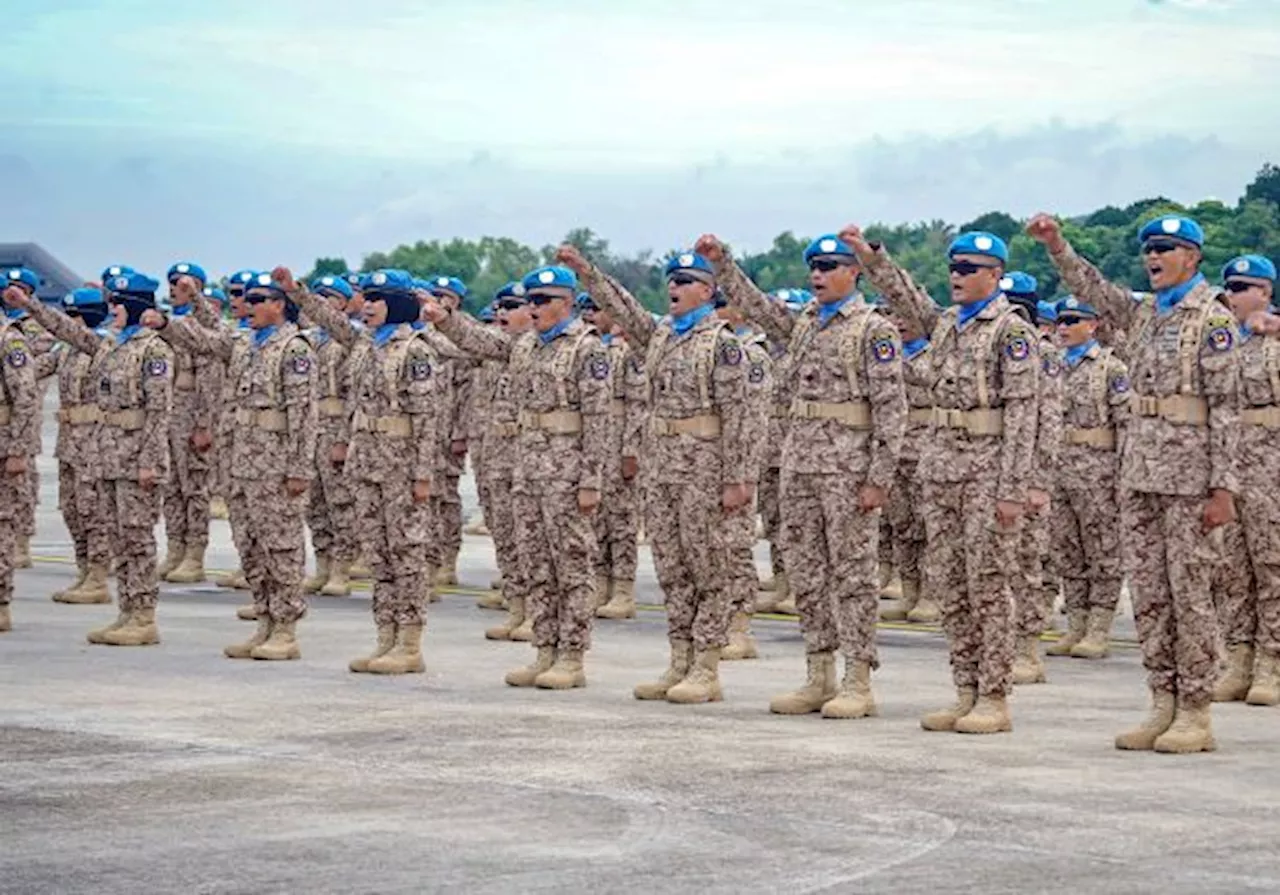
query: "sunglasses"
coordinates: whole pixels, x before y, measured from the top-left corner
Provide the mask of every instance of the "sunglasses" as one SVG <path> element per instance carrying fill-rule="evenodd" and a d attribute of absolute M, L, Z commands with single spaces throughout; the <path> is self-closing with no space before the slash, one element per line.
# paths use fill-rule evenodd
<path fill-rule="evenodd" d="M 1255 287 L 1257 284 L 1236 280 L 1230 280 L 1224 283 L 1224 288 L 1227 292 L 1234 293 L 1241 293 Z"/>
<path fill-rule="evenodd" d="M 701 282 L 704 282 L 697 277 L 687 274 L 681 273 L 677 273 L 668 277 L 668 283 L 678 286 L 686 286 Z"/>
<path fill-rule="evenodd" d="M 852 262 L 828 258 L 819 258 L 811 260 L 808 264 L 808 268 L 812 271 L 831 272 L 841 267 L 847 267 L 852 266 Z"/>
<path fill-rule="evenodd" d="M 1060 315 L 1055 323 L 1059 326 L 1069 326 L 1090 320 L 1092 318 L 1077 316 L 1067 316 L 1065 317 Z"/>
<path fill-rule="evenodd" d="M 274 300 L 280 299 L 280 296 L 270 295 L 264 295 L 260 293 L 254 293 L 245 296 L 245 301 L 249 304 L 254 305 Z"/>
<path fill-rule="evenodd" d="M 964 277 L 970 276 L 982 270 L 992 270 L 998 267 L 995 265 L 985 265 L 967 261 L 956 261 L 949 263 L 948 268 L 951 273 Z"/>
<path fill-rule="evenodd" d="M 509 300 L 500 301 L 498 304 L 498 309 L 510 311 L 518 309 L 523 306 L 524 302 L 517 300 Z"/>
<path fill-rule="evenodd" d="M 1186 247 L 1182 244 L 1173 240 L 1163 240 L 1158 239 L 1148 241 L 1142 246 L 1142 254 L 1165 254 Z"/>
<path fill-rule="evenodd" d="M 528 302 L 536 306 L 542 306 L 557 300 L 566 299 L 567 296 L 551 293 L 533 292 L 535 293 L 528 293 L 526 297 Z"/>

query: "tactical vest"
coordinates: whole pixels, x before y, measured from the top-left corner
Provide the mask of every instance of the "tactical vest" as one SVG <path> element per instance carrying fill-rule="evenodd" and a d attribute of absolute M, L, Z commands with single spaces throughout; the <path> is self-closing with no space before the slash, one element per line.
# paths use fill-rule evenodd
<path fill-rule="evenodd" d="M 976 380 L 978 409 L 986 409 L 991 407 L 990 385 L 988 379 L 988 367 L 984 365 L 991 356 L 997 336 L 1003 331 L 1010 317 L 1017 315 L 1016 309 L 1009 307 L 982 331 L 981 339 L 975 349 L 974 356 L 981 368 Z M 948 339 L 959 336 L 956 326 L 958 318 L 944 313 L 939 319 L 930 338 L 930 347 L 934 349 L 931 353 L 932 368 L 934 376 L 933 384 L 936 385 L 937 376 L 941 375 L 939 358 L 943 355 L 941 349 Z"/>
<path fill-rule="evenodd" d="M 559 350 L 552 364 L 551 373 L 555 381 L 557 392 L 557 408 L 566 408 L 570 406 L 568 385 L 571 378 L 574 363 L 582 345 L 586 338 L 594 334 L 594 329 L 584 326 L 581 331 L 573 336 L 570 346 Z M 533 347 L 532 342 L 529 349 L 531 354 Z"/>
<path fill-rule="evenodd" d="M 401 414 L 403 410 L 401 401 L 400 388 L 405 361 L 410 348 L 417 342 L 429 347 L 429 342 L 421 332 L 413 331 L 409 338 L 388 342 L 384 349 L 381 366 L 381 383 L 384 395 L 388 402 L 388 410 L 390 414 Z M 429 355 L 434 356 L 434 352 L 428 351 Z"/>
<path fill-rule="evenodd" d="M 139 332 L 131 338 L 129 342 L 119 346 L 116 350 L 131 351 L 137 345 L 138 355 L 141 362 L 136 375 L 126 378 L 126 396 L 128 409 L 142 407 L 144 403 L 143 383 L 148 374 L 146 357 L 152 341 L 159 338 L 158 334 L 150 329 Z"/>
<path fill-rule="evenodd" d="M 849 383 L 850 400 L 860 400 L 865 395 L 861 387 L 862 357 L 862 345 L 863 337 L 875 310 L 873 306 L 868 305 L 855 310 L 841 340 L 840 351 L 846 370 L 846 377 Z M 798 360 L 819 331 L 816 314 L 805 314 L 798 319 L 791 338 L 792 354 Z"/>
<path fill-rule="evenodd" d="M 714 326 L 709 327 L 694 335 L 695 375 L 699 390 L 699 410 L 709 413 L 713 408 L 710 392 L 710 384 L 715 364 L 716 349 L 720 335 L 728 327 L 727 323 L 719 322 Z M 650 339 L 645 358 L 646 384 L 646 404 L 652 408 L 653 392 L 653 377 L 659 367 L 660 361 L 673 333 L 669 324 L 662 324 Z"/>
<path fill-rule="evenodd" d="M 1178 351 L 1180 364 L 1179 393 L 1183 395 L 1196 396 L 1194 373 L 1203 331 L 1209 317 L 1215 310 L 1225 312 L 1225 307 L 1213 296 L 1209 296 L 1197 314 L 1184 314 L 1180 327 Z M 1133 330 L 1138 334 L 1129 347 L 1131 355 L 1146 339 L 1150 328 L 1157 318 L 1154 295 L 1144 298 L 1135 318 Z M 1134 376 L 1134 382 L 1139 380 Z"/>
<path fill-rule="evenodd" d="M 272 407 L 276 407 L 281 404 L 282 366 L 285 351 L 295 340 L 302 341 L 305 345 L 307 341 L 300 333 L 295 332 L 289 336 L 269 344 L 258 350 L 261 354 L 261 362 L 269 374 L 266 382 L 268 399 Z M 245 369 L 242 375 L 248 374 L 254 366 L 251 362 Z"/>

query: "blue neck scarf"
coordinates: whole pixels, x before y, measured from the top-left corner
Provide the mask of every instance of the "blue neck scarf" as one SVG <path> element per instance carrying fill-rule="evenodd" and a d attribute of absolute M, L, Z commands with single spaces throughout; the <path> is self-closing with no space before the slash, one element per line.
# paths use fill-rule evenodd
<path fill-rule="evenodd" d="M 571 316 L 558 323 L 545 332 L 540 332 L 539 337 L 543 345 L 549 344 L 561 335 L 575 322 L 575 318 Z"/>
<path fill-rule="evenodd" d="M 929 345 L 929 340 L 924 337 L 920 337 L 903 343 L 904 354 L 905 358 L 909 360 L 915 357 Z"/>
<path fill-rule="evenodd" d="M 1205 281 L 1203 274 L 1198 274 L 1183 284 L 1156 292 L 1156 308 L 1157 314 L 1162 316 L 1172 311 L 1196 286 Z"/>
<path fill-rule="evenodd" d="M 1064 354 L 1064 359 L 1069 367 L 1074 368 L 1078 365 L 1085 355 L 1089 353 L 1098 343 L 1092 339 L 1079 345 L 1066 348 Z"/>
<path fill-rule="evenodd" d="M 277 325 L 271 325 L 255 330 L 253 334 L 253 347 L 257 349 L 261 348 L 277 330 Z"/>
<path fill-rule="evenodd" d="M 957 320 L 957 330 L 962 329 L 971 320 L 977 316 L 996 299 L 1002 294 L 998 289 L 986 298 L 970 304 L 960 306 L 959 313 Z"/>
<path fill-rule="evenodd" d="M 699 323 L 713 313 L 715 309 L 713 303 L 709 302 L 680 315 L 672 315 L 670 321 L 673 332 L 678 336 L 684 336 Z"/>
<path fill-rule="evenodd" d="M 129 341 L 142 330 L 141 324 L 133 324 L 125 327 L 121 330 L 117 336 L 117 344 L 124 344 Z"/>
<path fill-rule="evenodd" d="M 819 303 L 817 306 L 818 319 L 820 328 L 824 328 L 841 310 L 854 296 L 848 296 L 830 303 Z"/>
<path fill-rule="evenodd" d="M 395 323 L 383 323 L 374 331 L 374 343 L 379 347 L 384 346 L 396 332 L 399 328 L 401 324 Z"/>
<path fill-rule="evenodd" d="M 21 309 L 5 307 L 5 313 L 8 318 L 12 320 L 17 320 L 22 319 L 25 315 L 25 311 Z"/>
<path fill-rule="evenodd" d="M 104 324 L 93 329 L 93 332 L 101 338 L 105 338 L 112 335 L 112 334 L 108 326 Z"/>
<path fill-rule="evenodd" d="M 176 305 L 172 307 L 171 314 L 175 317 L 183 317 L 188 316 L 192 313 L 193 305 L 189 303 L 184 305 Z"/>
<path fill-rule="evenodd" d="M 602 342 L 606 347 L 612 344 L 613 338 L 613 334 L 609 333 L 605 333 L 600 336 Z"/>
<path fill-rule="evenodd" d="M 245 330 L 251 328 L 251 323 L 250 319 L 247 315 L 246 317 L 237 318 L 237 325 L 239 329 Z"/>

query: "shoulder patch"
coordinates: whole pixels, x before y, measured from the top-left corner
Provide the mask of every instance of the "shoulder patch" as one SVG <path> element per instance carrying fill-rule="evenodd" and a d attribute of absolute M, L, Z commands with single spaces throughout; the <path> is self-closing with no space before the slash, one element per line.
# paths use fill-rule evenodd
<path fill-rule="evenodd" d="M 310 355 L 305 352 L 298 352 L 291 354 L 289 360 L 289 365 L 291 370 L 296 374 L 301 375 L 305 375 L 310 372 L 312 365 L 312 361 Z"/>
<path fill-rule="evenodd" d="M 162 358 L 156 358 L 148 361 L 146 367 L 147 375 L 154 377 L 161 377 L 166 375 L 168 371 L 168 363 L 166 359 Z"/>
<path fill-rule="evenodd" d="M 1023 361 L 1030 357 L 1032 348 L 1030 340 L 1021 334 L 1017 334 L 1007 340 L 1004 349 L 1005 353 L 1011 360 L 1018 361 Z"/>
<path fill-rule="evenodd" d="M 721 347 L 719 354 L 720 359 L 725 365 L 734 366 L 740 364 L 742 360 L 742 351 L 739 345 L 733 342 L 728 342 Z"/>
<path fill-rule="evenodd" d="M 610 374 L 610 364 L 608 358 L 603 354 L 594 354 L 588 362 L 588 371 L 592 378 L 598 380 L 604 380 L 608 378 Z"/>
<path fill-rule="evenodd" d="M 1121 374 L 1111 378 L 1109 386 L 1111 392 L 1117 394 L 1127 393 L 1131 387 L 1127 375 Z"/>
<path fill-rule="evenodd" d="M 1061 367 L 1057 358 L 1047 355 L 1042 358 L 1042 369 L 1045 374 L 1050 377 L 1057 377 L 1061 371 Z"/>
<path fill-rule="evenodd" d="M 766 375 L 763 363 L 759 362 L 753 362 L 750 366 L 748 374 L 748 381 L 753 384 L 759 384 L 763 382 Z"/>
<path fill-rule="evenodd" d="M 413 357 L 409 363 L 409 372 L 411 381 L 425 381 L 429 379 L 432 373 L 432 366 L 430 360 L 425 357 Z"/>
<path fill-rule="evenodd" d="M 29 357 L 24 345 L 19 344 L 19 347 L 12 348 L 7 355 L 7 361 L 10 366 L 16 368 L 24 367 L 27 364 Z"/>
<path fill-rule="evenodd" d="M 1224 352 L 1230 350 L 1234 344 L 1234 337 L 1230 326 L 1216 326 L 1208 333 L 1207 340 L 1209 347 L 1216 352 Z"/>
<path fill-rule="evenodd" d="M 876 361 L 880 363 L 890 363 L 897 355 L 897 349 L 893 339 L 889 338 L 877 338 L 872 345 L 872 352 Z"/>

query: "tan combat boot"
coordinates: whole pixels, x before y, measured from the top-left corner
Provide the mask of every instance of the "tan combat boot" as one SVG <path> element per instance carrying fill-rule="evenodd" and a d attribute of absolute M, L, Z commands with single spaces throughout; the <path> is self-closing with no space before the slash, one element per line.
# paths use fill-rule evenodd
<path fill-rule="evenodd" d="M 827 652 L 806 653 L 807 676 L 805 684 L 797 690 L 774 697 L 770 703 L 770 712 L 791 715 L 807 714 L 820 711 L 823 705 L 836 695 L 835 653 Z"/>
<path fill-rule="evenodd" d="M 729 644 L 720 651 L 720 659 L 728 661 L 752 659 L 758 657 L 758 649 L 750 628 L 751 614 L 739 611 L 734 613 L 730 621 L 729 636 Z"/>
<path fill-rule="evenodd" d="M 612 600 L 612 579 L 607 575 L 597 575 L 595 579 L 595 588 L 593 610 L 598 610 Z"/>
<path fill-rule="evenodd" d="M 214 582 L 217 587 L 230 589 L 243 590 L 251 590 L 243 569 L 236 569 L 235 571 L 217 576 Z"/>
<path fill-rule="evenodd" d="M 165 558 L 157 569 L 157 575 L 160 580 L 167 580 L 167 576 L 180 565 L 185 555 L 185 545 L 181 540 L 168 539 Z"/>
<path fill-rule="evenodd" d="M 1075 658 L 1094 659 L 1104 658 L 1109 654 L 1110 636 L 1114 615 L 1114 611 L 1106 609 L 1092 609 L 1089 614 L 1087 635 L 1070 649 L 1070 655 Z"/>
<path fill-rule="evenodd" d="M 1245 699 L 1251 684 L 1254 657 L 1252 645 L 1247 644 L 1234 644 L 1227 647 L 1225 665 L 1219 677 L 1212 697 L 1214 702 L 1226 702 L 1241 701 Z"/>
<path fill-rule="evenodd" d="M 777 592 L 778 601 L 773 609 L 774 613 L 796 615 L 797 611 L 794 594 L 790 588 L 788 575 L 784 572 L 777 576 L 779 584 Z"/>
<path fill-rule="evenodd" d="M 497 587 L 480 597 L 477 601 L 477 607 L 482 609 L 495 610 L 503 610 L 508 608 L 509 600 L 502 591 L 502 587 Z"/>
<path fill-rule="evenodd" d="M 33 567 L 33 562 L 30 550 L 30 536 L 26 535 L 22 535 L 17 538 L 17 543 L 14 558 L 14 568 L 19 569 L 29 569 Z"/>
<path fill-rule="evenodd" d="M 877 578 L 879 591 L 882 599 L 887 599 L 898 595 L 891 595 L 887 593 L 889 590 L 895 575 L 895 568 L 892 562 L 881 560 L 878 563 L 878 571 Z"/>
<path fill-rule="evenodd" d="M 579 650 L 562 650 L 557 652 L 556 659 L 551 667 L 536 676 L 534 683 L 537 688 L 561 690 L 584 687 L 587 683 L 583 666 L 583 652 Z"/>
<path fill-rule="evenodd" d="M 1175 695 L 1171 692 L 1152 690 L 1152 706 L 1148 717 L 1137 727 L 1117 735 L 1115 739 L 1116 748 L 1122 750 L 1152 750 L 1156 740 L 1169 729 L 1174 720 L 1176 703 Z"/>
<path fill-rule="evenodd" d="M 83 586 L 87 578 L 89 567 L 87 561 L 83 560 L 77 560 L 77 570 L 78 572 L 76 580 L 66 588 L 54 592 L 51 596 L 51 600 L 55 602 L 72 602 L 61 599 L 66 594 L 76 590 Z"/>
<path fill-rule="evenodd" d="M 919 601 L 919 588 L 916 582 L 904 580 L 901 583 L 901 600 L 880 610 L 879 614 L 881 621 L 892 622 L 902 622 L 908 620 L 911 611 L 915 609 Z"/>
<path fill-rule="evenodd" d="M 846 659 L 845 675 L 837 695 L 823 704 L 821 708 L 822 717 L 834 719 L 853 719 L 876 716 L 878 711 L 871 688 L 871 666 L 869 662 L 861 661 L 850 661 Z"/>
<path fill-rule="evenodd" d="M 612 583 L 612 595 L 609 602 L 597 609 L 596 614 L 597 618 L 617 620 L 634 618 L 636 614 L 636 603 L 634 589 L 634 581 L 616 580 Z"/>
<path fill-rule="evenodd" d="M 160 639 L 155 618 L 155 608 L 132 611 L 122 626 L 103 632 L 102 642 L 108 645 L 121 646 L 141 646 L 158 644 Z"/>
<path fill-rule="evenodd" d="M 509 602 L 508 616 L 501 625 L 489 628 L 484 632 L 487 640 L 512 640 L 512 634 L 523 624 L 525 617 L 524 598 L 514 597 Z"/>
<path fill-rule="evenodd" d="M 393 648 L 384 654 L 371 660 L 368 665 L 368 672 L 376 674 L 403 674 L 424 672 L 425 666 L 421 651 L 421 643 L 424 626 L 420 624 L 397 626 L 397 639 Z"/>
<path fill-rule="evenodd" d="M 754 612 L 761 613 L 768 613 L 775 612 L 778 603 L 781 598 L 780 586 L 785 582 L 785 573 L 777 572 L 767 581 L 762 583 L 756 594 L 754 605 Z"/>
<path fill-rule="evenodd" d="M 351 563 L 347 561 L 331 562 L 328 572 L 328 578 L 319 591 L 320 595 L 331 597 L 343 597 L 350 596 L 352 589 L 351 581 L 349 575 Z"/>
<path fill-rule="evenodd" d="M 1167 730 L 1155 739 L 1153 746 L 1154 751 L 1162 753 L 1182 754 L 1213 751 L 1217 748 L 1211 725 L 1211 701 L 1206 701 L 1197 705 L 1178 704 L 1172 725 Z"/>
<path fill-rule="evenodd" d="M 463 534 L 474 536 L 484 536 L 490 533 L 482 513 L 477 513 L 462 529 Z"/>
<path fill-rule="evenodd" d="M 300 658 L 300 649 L 296 640 L 296 622 L 273 622 L 269 637 L 265 642 L 253 648 L 250 655 L 254 660 L 276 661 L 295 660 Z"/>
<path fill-rule="evenodd" d="M 1243 700 L 1251 705 L 1280 705 L 1280 658 L 1263 650 L 1258 650 L 1253 660 L 1253 684 L 1250 685 L 1248 694 Z"/>
<path fill-rule="evenodd" d="M 1046 674 L 1045 667 L 1039 652 L 1039 638 L 1033 635 L 1018 638 L 1017 651 L 1012 671 L 1013 684 L 1022 685 L 1046 682 Z"/>
<path fill-rule="evenodd" d="M 456 556 L 450 560 L 446 560 L 436 571 L 433 580 L 435 587 L 450 587 L 457 586 L 458 582 L 456 563 Z"/>
<path fill-rule="evenodd" d="M 507 684 L 514 687 L 533 687 L 537 677 L 552 667 L 555 661 L 556 652 L 554 647 L 548 646 L 538 647 L 534 661 L 530 664 L 508 672 L 504 679 Z"/>
<path fill-rule="evenodd" d="M 377 626 L 377 641 L 373 653 L 368 656 L 354 659 L 349 663 L 350 672 L 361 673 L 367 673 L 371 662 L 387 653 L 395 646 L 397 639 L 397 629 L 395 624 L 386 624 Z"/>
<path fill-rule="evenodd" d="M 1075 646 L 1085 640 L 1088 632 L 1092 616 L 1091 612 L 1081 609 L 1076 609 L 1068 612 L 1068 627 L 1066 632 L 1058 641 L 1047 648 L 1046 653 L 1051 656 L 1070 656 Z"/>
<path fill-rule="evenodd" d="M 509 640 L 520 642 L 531 642 L 533 635 L 533 619 L 526 601 L 524 620 L 511 633 Z"/>
<path fill-rule="evenodd" d="M 237 608 L 236 613 L 238 619 L 252 621 L 258 620 L 260 614 L 256 605 L 251 603 Z"/>
<path fill-rule="evenodd" d="M 7 632 L 12 630 L 12 620 L 10 606 L 9 604 L 4 604 L 0 606 L 0 632 Z"/>
<path fill-rule="evenodd" d="M 366 560 L 363 556 L 359 556 L 352 564 L 349 570 L 349 575 L 352 580 L 369 580 L 372 576 L 372 572 Z"/>
<path fill-rule="evenodd" d="M 108 570 L 106 566 L 91 564 L 88 568 L 88 574 L 80 586 L 66 590 L 60 594 L 55 594 L 54 600 L 61 603 L 82 605 L 87 604 L 103 604 L 112 602 L 108 587 Z"/>
<path fill-rule="evenodd" d="M 969 712 L 955 721 L 954 728 L 956 733 L 977 734 L 989 734 L 1012 731 L 1012 723 L 1006 696 L 981 696 Z"/>
<path fill-rule="evenodd" d="M 490 580 L 490 589 L 496 591 L 500 591 L 504 589 L 506 582 L 504 577 L 499 573 L 499 576 Z"/>
<path fill-rule="evenodd" d="M 188 546 L 179 565 L 165 576 L 165 580 L 171 583 L 191 584 L 204 581 L 206 577 L 204 565 L 205 546 Z"/>
<path fill-rule="evenodd" d="M 921 594 L 919 581 L 903 581 L 904 601 L 907 599 L 908 587 L 912 593 L 911 604 L 908 609 L 907 620 L 915 624 L 936 624 L 942 619 L 942 610 L 934 597 Z"/>
<path fill-rule="evenodd" d="M 229 519 L 229 509 L 224 498 L 216 496 L 210 499 L 209 510 L 209 515 L 210 519 L 224 521 Z"/>
<path fill-rule="evenodd" d="M 936 732 L 955 732 L 957 722 L 971 712 L 977 703 L 977 693 L 976 688 L 957 688 L 957 699 L 956 704 L 948 708 L 926 714 L 921 720 L 921 725 L 924 730 Z"/>
<path fill-rule="evenodd" d="M 303 593 L 317 593 L 326 585 L 330 578 L 331 570 L 331 561 L 328 552 L 317 552 L 315 556 L 316 569 L 314 574 L 308 577 L 303 584 Z"/>
<path fill-rule="evenodd" d="M 255 632 L 248 641 L 230 645 L 224 648 L 224 654 L 227 658 L 236 659 L 250 659 L 253 650 L 266 642 L 269 638 L 273 627 L 271 619 L 265 615 L 258 619 L 258 625 Z"/>
<path fill-rule="evenodd" d="M 637 685 L 633 690 L 634 697 L 639 700 L 665 700 L 670 689 L 682 681 L 689 672 L 693 661 L 693 645 L 690 641 L 672 640 L 670 644 L 670 657 L 668 667 L 657 681 Z"/>
<path fill-rule="evenodd" d="M 88 643 L 101 645 L 106 643 L 105 637 L 109 633 L 124 626 L 128 621 L 131 613 L 124 610 L 119 610 L 117 617 L 114 621 L 101 628 L 92 630 L 87 635 Z"/>
<path fill-rule="evenodd" d="M 721 652 L 719 648 L 711 648 L 706 650 L 696 651 L 692 665 L 686 677 L 667 691 L 666 698 L 668 702 L 679 704 L 695 704 L 722 701 L 721 683 L 718 676 L 718 666 Z"/>

